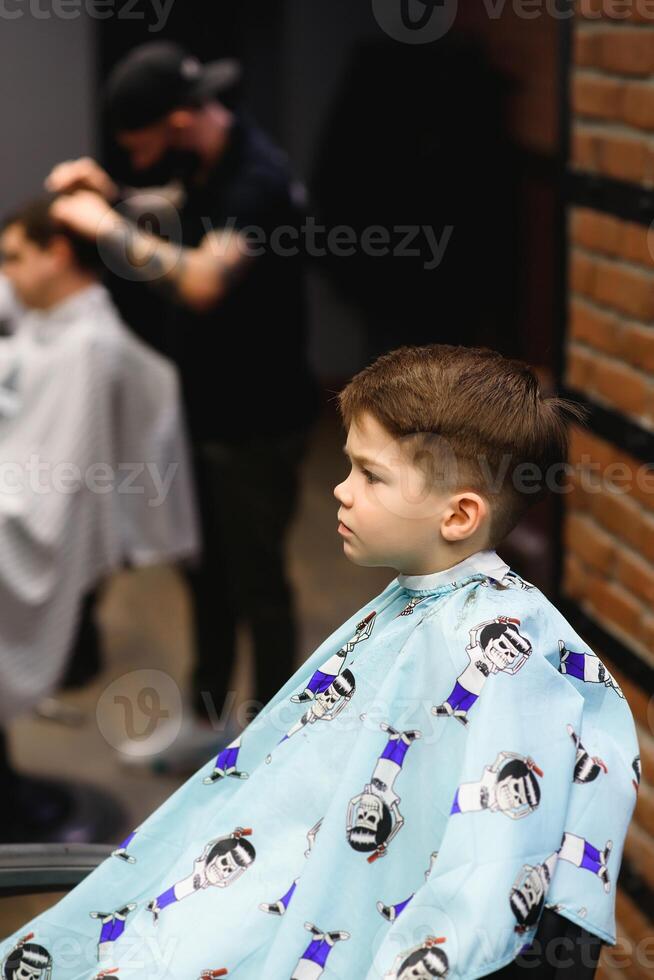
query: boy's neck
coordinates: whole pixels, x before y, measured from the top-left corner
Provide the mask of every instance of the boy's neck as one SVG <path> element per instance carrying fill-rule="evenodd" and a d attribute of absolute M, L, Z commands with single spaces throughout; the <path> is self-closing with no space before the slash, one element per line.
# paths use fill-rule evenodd
<path fill-rule="evenodd" d="M 411 564 L 410 568 L 396 569 L 401 574 L 407 576 L 422 576 L 444 571 L 472 556 L 484 551 L 494 551 L 487 545 L 479 545 L 458 548 L 454 547 L 430 556 L 415 564 Z"/>

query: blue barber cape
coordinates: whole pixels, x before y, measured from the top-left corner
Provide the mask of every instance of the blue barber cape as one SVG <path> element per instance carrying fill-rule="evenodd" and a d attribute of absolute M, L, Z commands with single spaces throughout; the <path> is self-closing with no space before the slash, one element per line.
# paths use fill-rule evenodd
<path fill-rule="evenodd" d="M 640 770 L 635 724 L 616 680 L 545 596 L 492 553 L 486 550 L 431 576 L 400 576 L 321 645 L 237 739 L 181 787 L 72 892 L 1 945 L 2 976 L 12 980 L 23 963 L 37 980 L 88 980 L 99 977 L 187 980 L 223 976 L 244 980 L 398 980 L 438 977 L 473 980 L 509 964 L 533 938 L 545 904 L 609 943 L 615 942 L 615 891 L 625 835 L 635 803 Z"/>

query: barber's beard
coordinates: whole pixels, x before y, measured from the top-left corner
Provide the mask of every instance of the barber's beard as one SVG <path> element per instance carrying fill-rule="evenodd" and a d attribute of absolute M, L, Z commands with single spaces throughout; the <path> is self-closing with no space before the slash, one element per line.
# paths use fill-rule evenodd
<path fill-rule="evenodd" d="M 191 183 L 201 170 L 201 159 L 195 151 L 171 149 L 166 152 L 157 163 L 146 169 L 135 172 L 132 182 L 135 186 L 148 187 L 163 186 L 175 181 L 179 181 L 185 184 Z"/>

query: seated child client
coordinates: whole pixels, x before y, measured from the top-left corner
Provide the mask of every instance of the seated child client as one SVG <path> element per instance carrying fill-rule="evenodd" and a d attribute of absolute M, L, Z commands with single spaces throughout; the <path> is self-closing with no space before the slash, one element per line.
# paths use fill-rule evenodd
<path fill-rule="evenodd" d="M 544 396 L 530 368 L 491 351 L 438 345 L 387 353 L 353 379 L 340 396 L 350 473 L 335 489 L 344 554 L 357 565 L 388 566 L 398 576 L 319 647 L 236 740 L 181 787 L 71 893 L 2 944 L 3 976 L 83 980 L 104 976 L 180 980 L 225 975 L 243 980 L 403 980 L 438 977 L 472 980 L 508 968 L 533 942 L 546 912 L 605 943 L 615 943 L 615 895 L 624 839 L 635 802 L 639 762 L 634 723 L 622 691 L 606 667 L 542 592 L 505 565 L 495 549 L 549 485 L 552 469 L 566 459 L 568 423 L 584 415 L 573 402 Z"/>

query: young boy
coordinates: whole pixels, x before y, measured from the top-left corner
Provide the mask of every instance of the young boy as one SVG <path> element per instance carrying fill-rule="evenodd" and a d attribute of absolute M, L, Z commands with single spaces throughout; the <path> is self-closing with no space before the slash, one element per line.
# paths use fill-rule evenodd
<path fill-rule="evenodd" d="M 619 687 L 597 658 L 540 591 L 508 568 L 494 551 L 534 499 L 543 496 L 552 467 L 566 459 L 566 424 L 582 413 L 573 403 L 543 396 L 530 369 L 491 351 L 439 346 L 390 352 L 356 377 L 340 396 L 351 472 L 335 491 L 344 552 L 355 564 L 388 566 L 399 573 L 386 589 L 324 642 L 241 735 L 155 812 L 109 859 L 61 902 L 4 944 L 2 955 L 19 964 L 20 937 L 28 930 L 58 980 L 86 980 L 107 969 L 125 977 L 193 979 L 219 970 L 246 980 L 399 980 L 438 977 L 472 980 L 505 968 L 533 940 L 545 910 L 609 943 L 615 942 L 615 889 L 625 833 L 636 800 L 632 777 L 638 750 L 633 720 Z M 536 466 L 544 483 L 534 494 Z"/>

